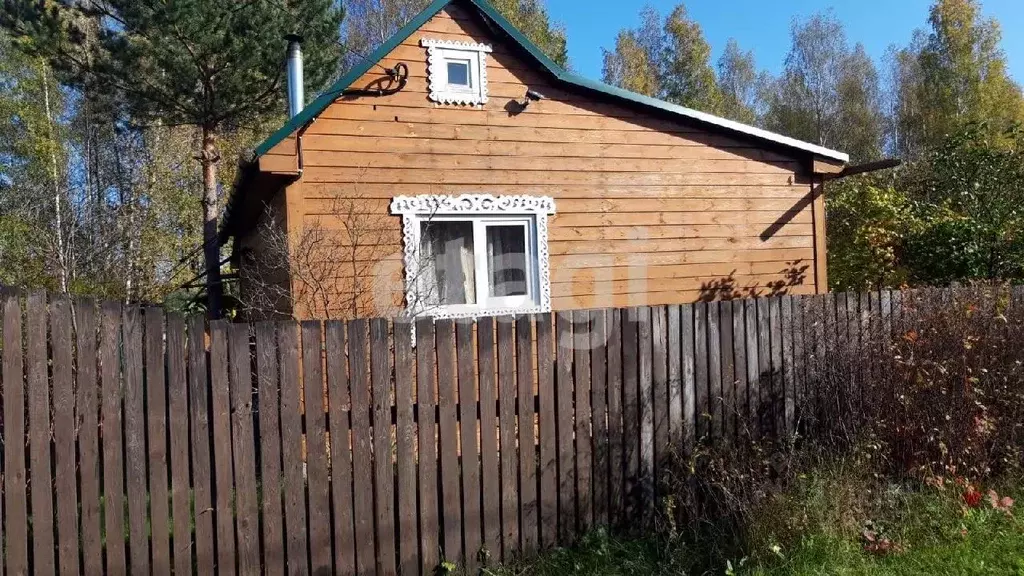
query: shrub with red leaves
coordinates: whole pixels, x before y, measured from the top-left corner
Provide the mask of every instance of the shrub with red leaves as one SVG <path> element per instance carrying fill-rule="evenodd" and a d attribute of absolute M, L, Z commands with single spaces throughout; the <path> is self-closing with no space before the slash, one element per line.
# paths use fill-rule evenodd
<path fill-rule="evenodd" d="M 973 487 L 969 487 L 967 491 L 964 492 L 963 497 L 964 503 L 969 507 L 973 508 L 977 508 L 980 504 L 982 500 L 982 494 Z"/>

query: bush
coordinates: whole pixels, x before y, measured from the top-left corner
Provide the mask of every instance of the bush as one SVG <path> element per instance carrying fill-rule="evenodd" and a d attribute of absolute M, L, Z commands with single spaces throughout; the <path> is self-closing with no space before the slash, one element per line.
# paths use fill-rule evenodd
<path fill-rule="evenodd" d="M 1024 356 L 1018 343 L 1024 342 L 1024 293 L 1001 286 L 980 285 L 946 290 L 905 291 L 890 316 L 872 318 L 863 333 L 846 337 L 847 321 L 822 313 L 813 319 L 826 334 L 823 356 L 812 360 L 808 394 L 797 404 L 798 424 L 796 435 L 783 438 L 748 439 L 735 446 L 700 445 L 690 454 L 680 455 L 660 478 L 658 528 L 664 538 L 685 543 L 690 571 L 719 570 L 725 563 L 749 556 L 764 561 L 774 546 L 791 547 L 807 533 L 828 534 L 830 538 L 855 539 L 868 518 L 893 515 L 885 506 L 939 478 L 959 478 L 961 482 L 987 483 L 1002 477 L 1019 477 L 1024 449 Z"/>

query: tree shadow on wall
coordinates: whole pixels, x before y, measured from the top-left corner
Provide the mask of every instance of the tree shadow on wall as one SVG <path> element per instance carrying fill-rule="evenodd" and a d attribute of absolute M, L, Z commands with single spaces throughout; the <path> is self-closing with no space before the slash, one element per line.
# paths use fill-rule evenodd
<path fill-rule="evenodd" d="M 810 265 L 800 259 L 786 262 L 784 267 L 779 270 L 780 279 L 762 284 L 755 283 L 744 286 L 740 286 L 736 276 L 736 270 L 731 271 L 729 275 L 702 283 L 698 300 L 703 301 L 728 300 L 733 299 L 783 295 L 789 293 L 793 287 L 804 285 Z"/>

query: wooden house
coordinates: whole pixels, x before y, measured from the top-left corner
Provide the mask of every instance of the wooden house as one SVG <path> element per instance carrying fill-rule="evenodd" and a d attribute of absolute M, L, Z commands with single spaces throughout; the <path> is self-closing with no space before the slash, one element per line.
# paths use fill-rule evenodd
<path fill-rule="evenodd" d="M 555 65 L 484 0 L 437 0 L 363 62 L 300 111 L 256 149 L 232 193 L 221 229 L 222 242 L 231 243 L 243 302 L 264 302 L 250 307 L 250 316 L 343 317 L 394 315 L 404 310 L 444 318 L 570 309 L 685 303 L 699 300 L 782 293 L 807 294 L 827 291 L 823 185 L 846 169 L 846 154 L 586 79 Z"/>

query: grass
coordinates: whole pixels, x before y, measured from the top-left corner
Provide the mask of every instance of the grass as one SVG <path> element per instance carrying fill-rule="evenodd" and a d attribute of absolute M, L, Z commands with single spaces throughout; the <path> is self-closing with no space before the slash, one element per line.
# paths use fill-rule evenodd
<path fill-rule="evenodd" d="M 579 575 L 614 576 L 650 576 L 696 574 L 715 574 L 761 576 L 799 576 L 1024 575 L 1024 521 L 1011 510 L 993 509 L 986 495 L 975 509 L 964 504 L 961 488 L 950 487 L 943 490 L 927 487 L 914 489 L 898 486 L 867 492 L 859 499 L 850 499 L 850 491 L 839 489 L 836 477 L 821 476 L 807 479 L 791 491 L 774 499 L 752 515 L 745 557 L 708 562 L 702 543 L 663 537 L 617 538 L 602 530 L 590 533 L 576 547 L 552 551 L 531 561 L 490 570 L 494 576 L 556 576 Z M 1019 482 L 1006 491 L 1016 495 Z M 880 550 L 870 551 L 872 539 Z"/>

